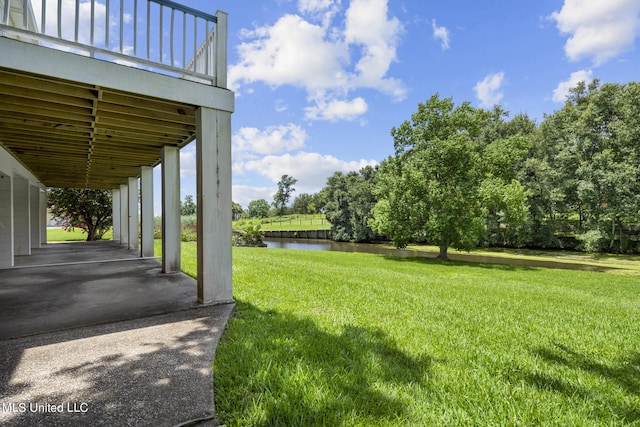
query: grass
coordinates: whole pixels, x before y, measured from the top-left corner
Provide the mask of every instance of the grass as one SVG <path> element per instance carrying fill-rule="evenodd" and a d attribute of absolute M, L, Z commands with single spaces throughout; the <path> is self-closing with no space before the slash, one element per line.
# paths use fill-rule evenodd
<path fill-rule="evenodd" d="M 640 279 L 636 276 L 456 262 L 445 263 L 430 259 L 404 259 L 366 254 L 248 248 L 234 248 L 234 293 L 238 308 L 219 344 L 214 365 L 216 405 L 220 421 L 226 425 L 325 425 L 329 426 L 422 425 L 603 425 L 640 425 Z M 195 244 L 183 244 L 183 256 L 190 258 L 195 251 Z"/>
<path fill-rule="evenodd" d="M 323 214 L 309 215 L 288 215 L 284 216 L 250 220 L 233 221 L 233 228 L 238 230 L 243 222 L 250 221 L 261 224 L 261 229 L 265 231 L 284 230 L 323 230 L 331 228 L 331 224 L 328 222 Z"/>
<path fill-rule="evenodd" d="M 82 232 L 81 229 L 75 228 L 74 231 L 67 231 L 61 228 L 53 227 L 48 227 L 47 230 L 47 241 L 50 242 L 75 241 L 86 241 L 87 234 Z M 103 240 L 112 240 L 112 230 L 110 230 L 103 236 Z"/>
<path fill-rule="evenodd" d="M 615 269 L 619 269 L 618 273 L 623 274 L 640 274 L 640 255 L 596 253 L 592 254 L 577 251 L 563 250 L 496 248 L 476 248 L 469 252 L 464 251 L 460 251 L 450 248 L 449 254 L 474 255 L 492 258 L 505 258 L 523 260 L 544 261 L 548 261 L 556 263 L 575 263 Z M 436 256 L 439 252 L 439 248 L 435 246 L 421 245 L 409 245 L 407 249 L 430 253 Z M 387 244 L 388 247 L 394 247 L 390 244 Z"/>

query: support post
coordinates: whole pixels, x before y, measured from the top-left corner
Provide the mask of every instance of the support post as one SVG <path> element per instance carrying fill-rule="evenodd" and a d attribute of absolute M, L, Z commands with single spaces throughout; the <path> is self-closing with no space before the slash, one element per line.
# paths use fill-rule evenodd
<path fill-rule="evenodd" d="M 138 207 L 138 177 L 129 177 L 128 180 L 128 249 L 135 250 L 139 248 L 139 240 L 138 231 L 139 226 Z"/>
<path fill-rule="evenodd" d="M 47 225 L 49 220 L 48 213 L 47 193 L 46 189 L 40 189 L 39 193 L 40 203 L 40 240 L 41 246 L 46 245 L 48 241 L 47 236 Z"/>
<path fill-rule="evenodd" d="M 198 302 L 202 304 L 229 302 L 233 300 L 232 291 L 232 278 L 231 217 L 232 213 L 231 198 L 231 113 L 222 111 L 201 107 L 196 112 L 196 129 L 197 195 L 197 260 L 197 270 Z"/>
<path fill-rule="evenodd" d="M 14 255 L 31 255 L 30 222 L 30 187 L 28 179 L 18 176 L 14 176 L 13 181 L 13 196 L 14 218 Z"/>
<path fill-rule="evenodd" d="M 40 232 L 41 231 L 40 224 L 40 191 L 39 187 L 31 185 L 30 188 L 30 237 L 31 242 L 30 243 L 31 249 L 40 248 L 41 241 Z"/>
<path fill-rule="evenodd" d="M 162 150 L 162 269 L 163 273 L 179 272 L 181 267 L 180 260 L 181 229 L 180 216 L 180 165 L 179 148 L 170 146 L 164 146 Z"/>
<path fill-rule="evenodd" d="M 0 268 L 14 267 L 14 245 L 13 196 L 13 189 L 12 176 L 0 171 Z"/>
<path fill-rule="evenodd" d="M 128 218 L 129 214 L 128 209 L 128 185 L 122 183 L 120 186 L 120 244 L 128 246 L 128 242 L 129 232 L 128 227 L 129 223 Z"/>
<path fill-rule="evenodd" d="M 141 198 L 141 257 L 154 257 L 154 222 L 153 189 L 153 167 L 143 166 L 141 169 L 140 188 Z"/>
<path fill-rule="evenodd" d="M 120 188 L 115 188 L 117 189 L 112 189 L 112 240 L 116 241 L 120 241 L 121 229 L 121 209 L 120 200 L 121 202 Z"/>

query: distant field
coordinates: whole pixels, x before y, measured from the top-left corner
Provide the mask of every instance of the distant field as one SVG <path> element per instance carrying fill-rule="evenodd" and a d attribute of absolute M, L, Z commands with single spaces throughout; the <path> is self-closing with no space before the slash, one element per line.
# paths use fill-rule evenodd
<path fill-rule="evenodd" d="M 242 224 L 247 222 L 260 223 L 261 225 L 261 229 L 265 231 L 282 230 L 323 230 L 331 228 L 331 224 L 328 222 L 323 214 L 319 214 L 315 215 L 291 215 L 279 217 L 247 220 L 234 221 L 233 226 L 235 230 L 241 228 Z"/>

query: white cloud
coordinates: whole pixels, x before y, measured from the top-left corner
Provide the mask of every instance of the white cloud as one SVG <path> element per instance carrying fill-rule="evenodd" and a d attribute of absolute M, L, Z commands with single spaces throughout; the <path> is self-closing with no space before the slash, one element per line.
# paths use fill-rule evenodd
<path fill-rule="evenodd" d="M 272 26 L 257 27 L 254 31 L 245 31 L 244 36 L 251 41 L 242 43 L 238 48 L 240 62 L 229 67 L 230 88 L 237 90 L 241 83 L 252 83 L 260 81 L 272 86 L 290 85 L 302 87 L 309 91 L 314 91 L 343 85 L 347 83 L 342 64 L 348 60 L 348 53 L 345 46 L 325 40 L 326 32 L 322 27 L 310 23 L 296 15 L 284 15 Z"/>
<path fill-rule="evenodd" d="M 314 19 L 321 21 L 324 28 L 328 27 L 335 16 L 339 11 L 339 7 L 341 2 L 340 0 L 298 0 L 298 10 L 303 14 L 308 15 Z"/>
<path fill-rule="evenodd" d="M 349 101 L 345 101 L 334 99 L 328 101 L 323 99 L 316 100 L 316 104 L 314 106 L 305 108 L 306 118 L 312 120 L 326 120 L 333 122 L 340 120 L 352 120 L 364 114 L 368 108 L 366 101 L 363 98 L 359 97 Z"/>
<path fill-rule="evenodd" d="M 433 35 L 434 39 L 441 41 L 441 46 L 442 50 L 446 50 L 450 47 L 449 42 L 450 44 L 450 35 L 449 31 L 446 27 L 442 26 L 437 26 L 435 18 L 432 22 Z"/>
<path fill-rule="evenodd" d="M 309 101 L 315 103 L 307 117 L 317 120 L 352 120 L 354 110 L 364 114 L 366 102 L 361 98 L 346 101 L 350 91 L 365 88 L 377 90 L 390 96 L 396 101 L 406 98 L 407 90 L 400 80 L 387 76 L 391 63 L 396 60 L 396 47 L 399 42 L 402 26 L 397 18 L 388 16 L 387 0 L 352 0 L 344 15 L 344 21 L 334 24 L 329 23 L 338 10 L 339 1 L 317 0 L 299 0 L 298 7 L 301 12 L 313 15 L 310 21 L 298 15 L 284 15 L 274 24 L 241 31 L 245 41 L 238 46 L 239 61 L 229 67 L 230 89 L 237 91 L 245 85 L 261 82 L 273 87 L 289 85 L 305 88 Z M 344 109 L 348 114 L 342 117 L 323 112 L 322 106 L 338 107 L 340 105 L 353 107 Z M 332 14 L 330 19 L 323 15 L 322 24 L 312 23 L 314 15 L 320 12 Z"/>
<path fill-rule="evenodd" d="M 301 12 L 305 13 L 311 13 L 320 11 L 324 11 L 334 6 L 335 2 L 332 0 L 298 0 L 298 8 Z"/>
<path fill-rule="evenodd" d="M 261 159 L 238 163 L 234 164 L 234 170 L 245 172 L 254 172 L 267 178 L 276 183 L 281 179 L 282 175 L 287 174 L 299 180 L 295 188 L 298 193 L 311 193 L 319 191 L 326 183 L 327 178 L 337 171 L 343 172 L 356 171 L 368 165 L 374 166 L 378 162 L 374 160 L 345 161 L 329 155 L 322 155 L 317 153 L 299 152 L 295 154 L 286 154 L 278 156 L 267 156 Z"/>
<path fill-rule="evenodd" d="M 252 127 L 247 127 L 241 128 L 234 134 L 232 143 L 234 158 L 240 158 L 257 154 L 264 155 L 271 154 L 275 154 L 287 151 L 297 150 L 304 147 L 307 138 L 307 134 L 305 130 L 299 126 L 290 123 L 285 125 L 270 126 L 262 130 Z"/>
<path fill-rule="evenodd" d="M 192 143 L 180 150 L 180 177 L 192 176 L 196 176 L 196 147 L 195 143 Z"/>
<path fill-rule="evenodd" d="M 555 102 L 561 103 L 565 102 L 570 89 L 574 88 L 578 83 L 582 81 L 588 84 L 593 80 L 593 75 L 592 70 L 582 70 L 571 73 L 569 80 L 561 81 L 553 92 L 552 100 Z"/>
<path fill-rule="evenodd" d="M 549 18 L 555 21 L 557 26 L 561 33 L 570 35 L 565 45 L 565 54 L 570 60 L 575 61 L 585 58 L 592 58 L 595 65 L 599 65 L 632 48 L 636 37 L 640 34 L 640 2 L 636 0 L 565 0 L 562 9 L 551 14 Z"/>
<path fill-rule="evenodd" d="M 406 90 L 398 79 L 384 77 L 389 69 L 390 65 L 396 58 L 396 47 L 399 42 L 399 37 L 403 29 L 400 21 L 396 18 L 387 18 L 388 10 L 387 0 L 352 0 L 349 8 L 346 13 L 345 39 L 347 43 L 362 46 L 362 56 L 355 66 L 357 73 L 351 85 L 374 88 L 399 100 L 406 96 Z"/>
<path fill-rule="evenodd" d="M 481 107 L 487 108 L 499 103 L 504 94 L 501 89 L 504 81 L 504 72 L 498 72 L 500 73 L 488 74 L 483 80 L 478 82 L 474 87 L 474 90 L 479 101 Z"/>

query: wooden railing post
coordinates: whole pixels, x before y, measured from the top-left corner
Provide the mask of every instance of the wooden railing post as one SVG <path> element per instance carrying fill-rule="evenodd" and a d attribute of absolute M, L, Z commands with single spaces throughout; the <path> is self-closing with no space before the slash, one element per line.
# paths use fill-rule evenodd
<path fill-rule="evenodd" d="M 217 17 L 217 22 L 215 30 L 215 66 L 216 86 L 222 88 L 227 88 L 227 49 L 228 37 L 227 33 L 228 29 L 228 14 L 225 12 L 217 11 L 215 16 Z"/>

